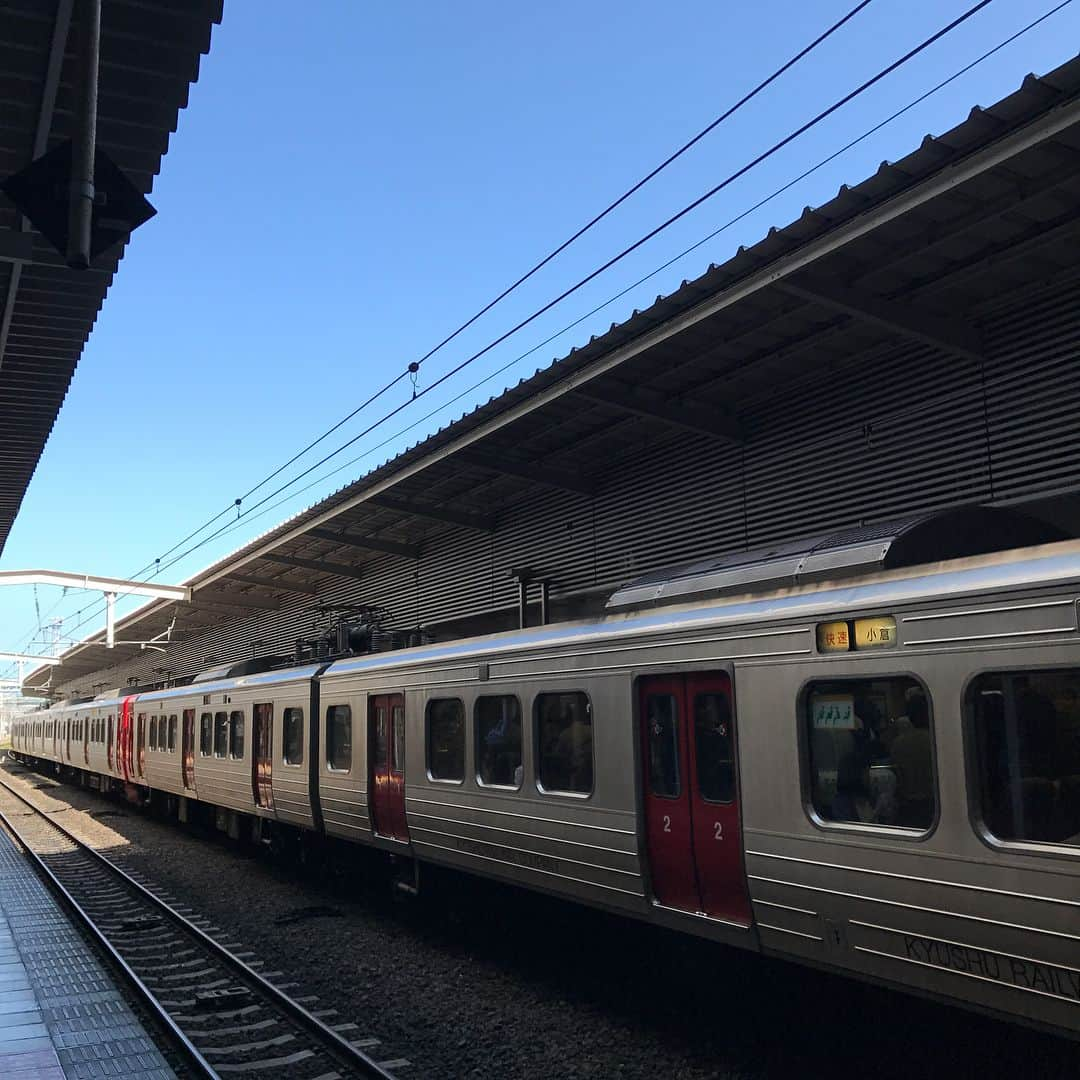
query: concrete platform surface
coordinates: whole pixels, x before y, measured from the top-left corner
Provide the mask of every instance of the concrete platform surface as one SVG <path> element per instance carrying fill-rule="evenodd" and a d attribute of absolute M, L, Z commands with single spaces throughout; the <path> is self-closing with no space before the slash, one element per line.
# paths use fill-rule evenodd
<path fill-rule="evenodd" d="M 91 949 L 7 833 L 0 829 L 0 1076 L 5 1080 L 98 1080 L 103 1077 L 129 1080 L 175 1080 L 174 1073 L 123 998 L 110 971 Z"/>

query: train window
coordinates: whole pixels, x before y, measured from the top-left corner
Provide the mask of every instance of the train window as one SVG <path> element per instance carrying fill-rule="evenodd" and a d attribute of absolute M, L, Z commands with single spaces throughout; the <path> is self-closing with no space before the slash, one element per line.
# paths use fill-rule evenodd
<path fill-rule="evenodd" d="M 347 772 L 351 769 L 352 757 L 352 727 L 351 708 L 347 705 L 332 705 L 327 708 L 327 766 L 330 770 Z"/>
<path fill-rule="evenodd" d="M 517 696 L 485 696 L 477 699 L 474 710 L 476 743 L 477 781 L 483 785 L 520 788 L 523 778 L 521 709 Z"/>
<path fill-rule="evenodd" d="M 170 714 L 168 724 L 168 750 L 171 754 L 176 748 L 177 739 L 178 719 L 176 714 Z"/>
<path fill-rule="evenodd" d="M 731 803 L 735 794 L 735 759 L 732 732 L 732 717 L 729 698 L 726 693 L 710 691 L 696 694 L 693 704 L 694 718 L 695 756 L 699 793 L 706 802 Z"/>
<path fill-rule="evenodd" d="M 461 699 L 431 699 L 426 706 L 427 762 L 429 778 L 435 780 L 459 783 L 464 780 L 465 764 L 465 714 Z"/>
<path fill-rule="evenodd" d="M 647 725 L 649 778 L 650 791 L 654 795 L 666 798 L 678 797 L 680 793 L 678 738 L 678 709 L 675 696 L 665 693 L 647 694 L 645 705 Z"/>
<path fill-rule="evenodd" d="M 110 713 L 107 719 L 107 755 L 108 765 L 111 770 L 113 764 L 113 732 L 114 728 L 113 717 Z"/>
<path fill-rule="evenodd" d="M 535 708 L 539 768 L 538 783 L 543 791 L 579 794 L 591 793 L 593 786 L 593 753 L 591 704 L 583 692 L 541 693 L 536 697 Z"/>
<path fill-rule="evenodd" d="M 157 750 L 157 734 L 158 718 L 155 716 L 151 716 L 150 720 L 149 743 L 150 750 L 153 751 Z"/>
<path fill-rule="evenodd" d="M 245 723 L 245 717 L 243 711 L 235 710 L 230 713 L 229 723 L 230 731 L 230 756 L 235 759 L 242 759 L 244 755 Z"/>
<path fill-rule="evenodd" d="M 228 755 L 229 732 L 229 720 L 228 713 L 224 711 L 219 711 L 214 714 L 214 756 L 224 758 Z"/>
<path fill-rule="evenodd" d="M 302 764 L 304 759 L 304 717 L 302 708 L 291 707 L 283 710 L 283 760 L 285 764 L 298 766 Z"/>
<path fill-rule="evenodd" d="M 1080 667 L 1066 670 L 1017 672 L 980 675 L 969 687 L 965 701 L 967 721 L 974 738 L 976 807 L 983 826 L 999 841 L 1055 844 L 1080 848 Z"/>
<path fill-rule="evenodd" d="M 213 733 L 213 718 L 211 712 L 202 712 L 200 719 L 200 754 L 203 756 L 208 756 L 212 753 Z"/>
<path fill-rule="evenodd" d="M 870 678 L 811 682 L 805 693 L 805 717 L 810 778 L 809 795 L 816 816 L 827 822 L 927 830 L 932 824 L 935 808 L 935 786 L 930 705 L 925 689 L 913 678 L 898 675 Z"/>

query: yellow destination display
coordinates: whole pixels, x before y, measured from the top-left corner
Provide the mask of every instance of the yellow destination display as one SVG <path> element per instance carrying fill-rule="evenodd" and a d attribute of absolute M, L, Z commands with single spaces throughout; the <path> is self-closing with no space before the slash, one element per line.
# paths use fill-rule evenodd
<path fill-rule="evenodd" d="M 848 651 L 850 647 L 850 638 L 849 623 L 842 621 L 817 624 L 817 643 L 819 652 L 827 653 Z"/>
<path fill-rule="evenodd" d="M 860 650 L 895 646 L 897 642 L 896 629 L 896 620 L 892 617 L 874 617 L 856 620 L 854 625 L 855 631 L 854 640 L 856 649 Z"/>

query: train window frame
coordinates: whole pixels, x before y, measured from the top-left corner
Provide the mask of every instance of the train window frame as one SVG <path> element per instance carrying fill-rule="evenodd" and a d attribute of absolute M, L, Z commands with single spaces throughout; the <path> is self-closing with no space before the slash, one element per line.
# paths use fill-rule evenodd
<path fill-rule="evenodd" d="M 545 796 L 586 801 L 592 799 L 595 794 L 597 770 L 596 759 L 596 740 L 592 735 L 595 731 L 595 713 L 591 697 L 586 690 L 575 687 L 560 690 L 546 689 L 537 691 L 533 694 L 529 710 L 532 725 L 531 742 L 533 757 L 534 784 L 537 792 Z M 585 700 L 590 718 L 592 781 L 589 791 L 577 791 L 546 787 L 542 782 L 543 760 L 540 744 L 541 734 L 541 725 L 538 714 L 541 699 L 548 696 L 567 695 L 580 694 Z"/>
<path fill-rule="evenodd" d="M 228 755 L 230 759 L 240 761 L 244 760 L 246 751 L 246 715 L 244 709 L 232 709 L 229 713 Z M 239 743 L 239 752 L 237 752 L 237 743 Z"/>
<path fill-rule="evenodd" d="M 1068 664 L 1057 663 L 1045 664 L 1033 664 L 988 666 L 969 673 L 961 686 L 960 699 L 961 733 L 964 769 L 964 781 L 969 822 L 973 831 L 983 845 L 996 853 L 1061 860 L 1074 863 L 1080 858 L 1080 847 L 1047 841 L 1002 839 L 994 834 L 983 819 L 979 793 L 978 750 L 974 711 L 968 708 L 968 697 L 974 685 L 980 678 L 990 675 L 1000 676 L 1075 671 L 1080 671 L 1080 663 Z"/>
<path fill-rule="evenodd" d="M 219 759 L 225 759 L 229 757 L 230 736 L 229 715 L 227 710 L 214 710 L 213 715 L 213 723 L 212 756 Z M 219 739 L 219 729 L 222 735 Z M 222 745 L 219 751 L 219 741 Z"/>
<path fill-rule="evenodd" d="M 282 710 L 282 751 L 281 764 L 286 767 L 299 769 L 303 767 L 304 762 L 305 746 L 304 736 L 305 730 L 305 722 L 304 707 L 296 705 L 291 706 L 284 706 Z M 299 757 L 296 761 L 289 757 L 290 748 L 288 734 L 288 726 L 290 721 L 295 723 L 296 717 L 289 714 L 299 714 L 299 727 L 300 731 L 299 744 Z"/>
<path fill-rule="evenodd" d="M 355 752 L 355 747 L 353 739 L 353 711 L 351 705 L 348 701 L 327 703 L 324 713 L 325 721 L 325 755 L 324 759 L 326 772 L 341 775 L 346 775 L 352 772 L 353 760 Z M 349 737 L 349 764 L 344 768 L 338 767 L 332 764 L 333 759 L 331 744 L 331 712 L 339 709 L 346 709 Z"/>
<path fill-rule="evenodd" d="M 469 766 L 468 756 L 469 738 L 469 712 L 462 697 L 437 696 L 429 698 L 425 703 L 424 714 L 425 768 L 427 779 L 432 783 L 459 787 L 464 785 Z M 460 714 L 461 726 L 461 776 L 451 777 L 435 776 L 432 770 L 431 733 L 432 707 L 447 701 L 456 703 Z"/>
<path fill-rule="evenodd" d="M 924 843 L 932 837 L 939 827 L 941 816 L 941 789 L 934 699 L 926 679 L 910 669 L 899 669 L 889 664 L 863 668 L 860 664 L 859 670 L 824 676 L 816 669 L 804 680 L 798 689 L 794 716 L 796 727 L 799 773 L 800 797 L 806 817 L 815 828 L 824 833 L 839 833 L 862 836 L 872 835 L 912 843 Z M 930 823 L 925 830 L 900 826 L 827 820 L 817 813 L 812 796 L 810 752 L 806 719 L 806 706 L 811 687 L 816 683 L 844 683 L 887 678 L 904 678 L 912 680 L 921 688 L 928 702 L 931 740 L 931 765 L 934 789 L 934 808 Z M 845 665 L 855 653 L 844 653 Z"/>
<path fill-rule="evenodd" d="M 478 694 L 472 704 L 474 771 L 475 782 L 478 788 L 515 792 L 521 790 L 524 785 L 525 775 L 525 748 L 526 744 L 525 715 L 519 694 L 510 693 L 503 694 Z M 484 781 L 481 774 L 481 730 L 479 712 L 482 701 L 513 700 L 517 707 L 517 717 L 519 728 L 518 745 L 519 759 L 514 771 L 521 770 L 521 779 L 516 783 L 501 784 Z M 593 756 L 595 769 L 595 753 Z"/>
<path fill-rule="evenodd" d="M 213 757 L 213 741 L 214 729 L 213 710 L 200 710 L 199 721 L 199 755 L 203 757 Z M 209 721 L 208 725 L 204 722 Z"/>

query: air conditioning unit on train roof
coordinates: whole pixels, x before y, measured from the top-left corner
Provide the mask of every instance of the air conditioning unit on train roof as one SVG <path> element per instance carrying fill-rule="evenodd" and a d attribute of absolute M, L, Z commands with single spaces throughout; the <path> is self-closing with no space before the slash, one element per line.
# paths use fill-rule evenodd
<path fill-rule="evenodd" d="M 608 610 L 681 601 L 697 596 L 728 595 L 788 587 L 820 581 L 855 577 L 881 571 L 1065 540 L 1068 536 L 1055 526 L 1011 510 L 977 506 L 919 513 L 908 518 L 852 527 L 818 536 L 745 551 L 733 552 L 691 564 L 664 569 L 638 579 L 618 589 L 607 601 Z"/>

